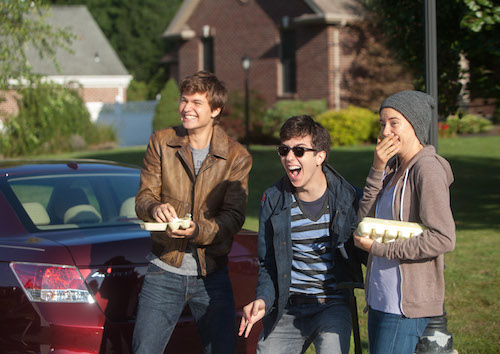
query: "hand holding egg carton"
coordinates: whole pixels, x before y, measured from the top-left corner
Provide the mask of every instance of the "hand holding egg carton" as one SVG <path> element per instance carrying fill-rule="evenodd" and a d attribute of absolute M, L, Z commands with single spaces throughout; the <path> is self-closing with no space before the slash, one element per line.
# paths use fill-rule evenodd
<path fill-rule="evenodd" d="M 401 239 L 405 240 L 420 234 L 427 228 L 422 224 L 411 222 L 407 222 L 375 218 L 365 217 L 359 224 L 357 230 L 356 230 L 359 235 L 363 237 L 368 237 L 380 243 L 388 243 L 393 242 L 397 239 Z"/>
<path fill-rule="evenodd" d="M 192 219 L 191 213 L 187 213 L 185 217 L 183 218 L 177 218 L 172 221 L 168 223 L 168 227 L 173 231 L 180 229 L 187 229 L 190 227 L 190 223 Z"/>
<path fill-rule="evenodd" d="M 177 218 L 172 221 L 167 223 L 151 222 L 147 222 L 141 223 L 141 227 L 143 230 L 154 231 L 165 231 L 167 228 L 167 226 L 173 231 L 180 229 L 187 229 L 190 227 L 190 223 L 192 219 L 192 215 L 189 213 L 187 213 L 184 218 Z"/>

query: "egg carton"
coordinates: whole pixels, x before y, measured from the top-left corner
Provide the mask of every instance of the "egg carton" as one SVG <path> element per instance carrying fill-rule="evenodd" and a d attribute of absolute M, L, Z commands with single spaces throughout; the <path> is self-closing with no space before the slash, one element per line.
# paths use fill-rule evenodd
<path fill-rule="evenodd" d="M 363 237 L 368 237 L 380 243 L 388 243 L 393 242 L 397 239 L 407 240 L 412 237 L 420 235 L 426 228 L 423 224 L 412 222 L 407 222 L 383 219 L 366 217 L 358 224 L 357 233 Z"/>
<path fill-rule="evenodd" d="M 187 229 L 190 227 L 190 223 L 192 219 L 190 212 L 189 214 L 188 212 L 184 218 L 179 218 L 175 219 L 171 222 L 168 223 L 169 228 L 174 231 L 179 229 Z"/>
<path fill-rule="evenodd" d="M 167 223 L 151 222 L 147 222 L 141 223 L 141 229 L 149 231 L 166 231 L 167 226 L 174 231 L 180 229 L 187 229 L 190 227 L 190 223 L 192 219 L 191 213 L 187 213 L 184 218 L 177 218 L 172 221 Z"/>

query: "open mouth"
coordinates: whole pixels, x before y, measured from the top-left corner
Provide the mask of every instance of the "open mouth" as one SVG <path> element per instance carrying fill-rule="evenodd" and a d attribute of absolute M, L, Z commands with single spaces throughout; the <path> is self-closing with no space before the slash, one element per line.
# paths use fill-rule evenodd
<path fill-rule="evenodd" d="M 299 167 L 291 167 L 287 170 L 289 170 L 289 173 L 291 177 L 296 178 L 298 177 L 301 171 L 301 168 Z"/>

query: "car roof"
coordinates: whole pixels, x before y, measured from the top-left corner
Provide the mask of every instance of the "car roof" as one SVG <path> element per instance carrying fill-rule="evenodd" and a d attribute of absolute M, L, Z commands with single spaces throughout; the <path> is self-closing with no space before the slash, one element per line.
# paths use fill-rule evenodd
<path fill-rule="evenodd" d="M 83 172 L 132 173 L 138 173 L 140 169 L 138 166 L 110 161 L 91 159 L 40 160 L 8 160 L 0 161 L 0 177 L 8 175 L 11 176 L 27 175 L 52 174 L 65 173 L 75 171 Z"/>

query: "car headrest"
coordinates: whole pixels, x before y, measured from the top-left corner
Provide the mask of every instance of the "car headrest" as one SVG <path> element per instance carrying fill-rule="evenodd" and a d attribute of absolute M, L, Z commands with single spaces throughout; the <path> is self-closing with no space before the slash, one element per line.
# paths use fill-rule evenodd
<path fill-rule="evenodd" d="M 121 206 L 119 215 L 124 217 L 131 218 L 137 218 L 137 216 L 135 210 L 135 197 L 131 197 L 129 198 L 128 198 L 123 202 Z"/>
<path fill-rule="evenodd" d="M 56 224 L 62 223 L 64 219 L 64 216 L 67 210 L 76 205 L 89 204 L 89 201 L 85 192 L 82 188 L 74 187 L 62 186 L 56 188 L 53 192 L 47 209 L 49 213 L 52 217 L 52 222 Z"/>
<path fill-rule="evenodd" d="M 102 220 L 101 216 L 97 210 L 92 205 L 88 204 L 77 205 L 72 207 L 68 209 L 64 215 L 64 224 L 73 224 L 94 223 L 98 223 Z"/>
<path fill-rule="evenodd" d="M 27 202 L 22 204 L 24 208 L 28 215 L 35 225 L 47 225 L 50 223 L 50 219 L 48 214 L 46 210 L 42 205 L 41 203 L 37 202 Z"/>

